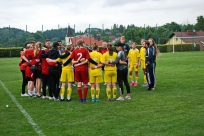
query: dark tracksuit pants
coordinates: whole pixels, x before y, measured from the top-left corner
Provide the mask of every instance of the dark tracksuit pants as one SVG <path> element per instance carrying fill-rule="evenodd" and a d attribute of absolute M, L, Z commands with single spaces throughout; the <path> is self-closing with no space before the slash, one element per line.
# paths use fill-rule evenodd
<path fill-rule="evenodd" d="M 149 88 L 148 87 L 149 90 L 153 88 L 154 86 L 154 73 L 153 75 L 154 71 L 154 68 L 152 67 L 147 67 L 146 70 L 146 77 L 148 82 Z"/>
<path fill-rule="evenodd" d="M 49 75 L 43 74 L 42 75 L 42 84 L 43 96 L 46 96 L 46 86 L 48 86 L 48 90 L 50 98 L 51 97 L 53 97 L 52 91 L 51 91 L 50 87 L 49 83 L 50 85 L 49 79 Z"/>
<path fill-rule="evenodd" d="M 117 70 L 117 81 L 119 85 L 120 90 L 120 94 L 123 94 L 124 92 L 123 85 L 123 81 L 124 83 L 128 94 L 129 92 L 130 94 L 130 88 L 127 77 L 128 75 L 128 69 L 126 68 L 122 70 L 118 69 Z"/>
<path fill-rule="evenodd" d="M 58 90 L 59 86 L 59 75 L 58 70 L 50 70 L 49 73 L 49 79 L 50 85 L 49 83 L 50 87 L 49 88 L 55 97 L 56 98 L 58 98 L 59 94 L 59 90 L 58 92 L 59 88 Z"/>
<path fill-rule="evenodd" d="M 156 67 L 156 63 L 153 63 L 153 70 L 154 82 L 154 87 L 156 87 L 156 72 L 155 74 Z"/>
<path fill-rule="evenodd" d="M 25 76 L 25 70 L 21 70 L 22 74 L 22 80 L 23 78 L 22 83 L 22 94 L 26 93 L 25 92 L 25 88 L 28 83 L 28 81 Z"/>

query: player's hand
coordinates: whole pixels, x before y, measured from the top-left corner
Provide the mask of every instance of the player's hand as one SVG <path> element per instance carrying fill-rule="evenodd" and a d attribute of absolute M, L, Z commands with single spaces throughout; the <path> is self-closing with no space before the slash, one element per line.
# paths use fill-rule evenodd
<path fill-rule="evenodd" d="M 74 64 L 74 67 L 77 67 L 78 65 L 79 64 Z"/>
<path fill-rule="evenodd" d="M 40 62 L 40 59 L 35 59 L 36 62 Z"/>
<path fill-rule="evenodd" d="M 46 58 L 46 61 L 49 62 L 51 60 L 48 58 Z"/>
<path fill-rule="evenodd" d="M 138 64 L 136 64 L 136 68 L 138 68 Z"/>
<path fill-rule="evenodd" d="M 95 66 L 91 66 L 91 69 L 94 70 L 95 68 Z"/>
<path fill-rule="evenodd" d="M 85 58 L 81 58 L 80 61 L 85 61 Z"/>

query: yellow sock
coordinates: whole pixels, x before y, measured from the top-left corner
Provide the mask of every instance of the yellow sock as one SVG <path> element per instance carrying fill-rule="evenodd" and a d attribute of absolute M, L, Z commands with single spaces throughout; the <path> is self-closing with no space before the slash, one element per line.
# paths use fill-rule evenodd
<path fill-rule="evenodd" d="M 110 88 L 107 88 L 106 91 L 108 99 L 110 99 L 111 95 L 111 91 Z"/>
<path fill-rule="evenodd" d="M 114 88 L 112 89 L 113 93 L 113 98 L 116 98 L 117 90 L 117 88 Z"/>
<path fill-rule="evenodd" d="M 138 78 L 140 77 L 136 76 L 136 82 L 138 82 Z"/>
<path fill-rule="evenodd" d="M 100 89 L 98 88 L 96 88 L 96 97 L 98 100 L 100 93 Z"/>
<path fill-rule="evenodd" d="M 133 81 L 133 75 L 130 75 L 130 80 Z"/>
<path fill-rule="evenodd" d="M 72 89 L 73 88 L 68 88 L 67 91 L 67 99 L 70 100 L 71 99 Z"/>
<path fill-rule="evenodd" d="M 94 98 L 95 98 L 95 89 L 93 88 L 91 88 L 91 97 Z"/>
<path fill-rule="evenodd" d="M 144 75 L 144 83 L 147 83 L 146 75 Z"/>
<path fill-rule="evenodd" d="M 63 97 L 64 97 L 65 87 L 61 87 L 61 89 L 60 96 Z"/>

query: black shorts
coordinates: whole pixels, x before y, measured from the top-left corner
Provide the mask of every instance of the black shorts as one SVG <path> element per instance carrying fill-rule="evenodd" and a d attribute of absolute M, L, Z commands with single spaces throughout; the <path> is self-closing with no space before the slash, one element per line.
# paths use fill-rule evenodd
<path fill-rule="evenodd" d="M 41 78 L 41 70 L 38 70 L 33 73 L 34 75 L 35 80 L 37 78 Z"/>

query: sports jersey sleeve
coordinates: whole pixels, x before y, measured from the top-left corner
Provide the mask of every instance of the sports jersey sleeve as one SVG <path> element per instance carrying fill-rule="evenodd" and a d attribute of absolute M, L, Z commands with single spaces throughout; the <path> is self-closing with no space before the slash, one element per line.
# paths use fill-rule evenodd
<path fill-rule="evenodd" d="M 86 51 L 86 59 L 90 59 L 90 55 L 88 51 Z"/>
<path fill-rule="evenodd" d="M 56 61 L 58 62 L 62 62 L 61 58 L 57 58 Z"/>
<path fill-rule="evenodd" d="M 103 62 L 103 56 L 104 55 L 100 54 L 100 62 Z"/>
<path fill-rule="evenodd" d="M 122 55 L 123 55 L 121 51 L 118 53 L 118 57 L 117 55 L 116 60 L 111 62 L 113 64 L 117 64 L 119 61 L 120 60 L 122 59 Z"/>
<path fill-rule="evenodd" d="M 101 58 L 101 62 L 105 62 L 105 57 L 106 53 L 104 53 Z"/>
<path fill-rule="evenodd" d="M 137 50 L 137 58 L 141 57 L 140 56 L 139 50 Z"/>
<path fill-rule="evenodd" d="M 74 49 L 70 56 L 71 59 L 73 59 L 75 55 L 75 51 Z"/>

